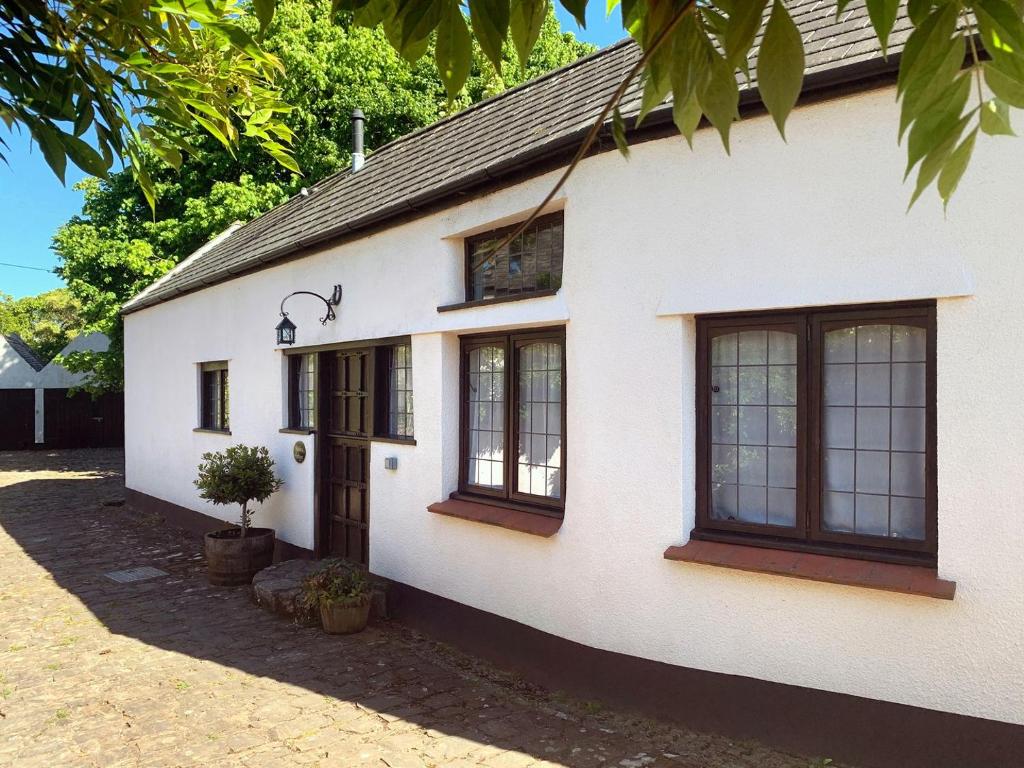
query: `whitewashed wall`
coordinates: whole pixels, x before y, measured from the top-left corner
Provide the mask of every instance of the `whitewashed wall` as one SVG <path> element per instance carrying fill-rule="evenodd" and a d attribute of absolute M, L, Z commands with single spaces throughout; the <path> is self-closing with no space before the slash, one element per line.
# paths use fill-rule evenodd
<path fill-rule="evenodd" d="M 268 444 L 287 483 L 257 518 L 297 546 L 313 546 L 312 461 L 298 466 L 290 457 L 295 435 L 281 434 L 283 362 L 272 343 L 278 303 L 289 291 L 345 285 L 339 321 L 321 329 L 315 302 L 289 304 L 301 345 L 412 333 L 416 446 L 373 445 L 371 477 L 371 567 L 377 573 L 591 646 L 667 662 L 1024 724 L 1024 472 L 1019 464 L 1024 453 L 1024 314 L 1024 248 L 1016 231 L 1024 142 L 980 141 L 972 168 L 946 216 L 931 195 L 904 215 L 910 189 L 900 184 L 903 154 L 894 141 L 898 116 L 891 89 L 797 110 L 782 143 L 768 118 L 751 119 L 734 127 L 732 157 L 727 159 L 713 132 L 700 132 L 692 154 L 680 138 L 636 145 L 629 162 L 612 152 L 585 161 L 565 189 L 565 285 L 557 297 L 438 314 L 434 307 L 462 299 L 462 235 L 514 219 L 543 196 L 552 175 L 413 223 L 130 315 L 126 319 L 127 482 L 131 488 L 215 515 L 198 500 L 191 482 L 201 452 L 239 442 Z M 924 298 L 938 301 L 939 573 L 959 584 L 952 602 L 665 561 L 664 547 L 685 541 L 694 521 L 694 313 Z M 548 540 L 430 514 L 424 508 L 455 488 L 458 447 L 458 333 L 483 329 L 567 322 L 568 484 L 564 526 Z M 230 360 L 232 436 L 197 433 L 197 362 Z M 383 458 L 398 455 L 398 471 L 383 470 Z"/>
<path fill-rule="evenodd" d="M 59 389 L 80 386 L 86 378 L 86 374 L 71 372 L 54 360 L 48 363 L 38 374 L 37 387 L 45 389 Z M 66 356 L 78 351 L 106 351 L 109 347 L 109 339 L 102 333 L 95 332 L 80 335 L 71 340 L 60 352 L 58 356 Z"/>
<path fill-rule="evenodd" d="M 10 344 L 3 335 L 0 335 L 0 389 L 30 389 L 35 387 L 38 373 Z"/>

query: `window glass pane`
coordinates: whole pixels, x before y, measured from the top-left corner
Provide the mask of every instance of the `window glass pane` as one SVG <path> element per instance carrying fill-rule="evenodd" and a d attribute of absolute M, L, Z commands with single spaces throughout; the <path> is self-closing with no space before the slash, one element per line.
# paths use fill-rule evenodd
<path fill-rule="evenodd" d="M 292 377 L 290 385 L 294 391 L 292 406 L 294 410 L 292 414 L 293 423 L 289 426 L 295 428 L 311 428 L 315 426 L 315 385 L 316 377 L 315 372 L 316 354 L 305 354 L 290 359 Z"/>
<path fill-rule="evenodd" d="M 227 363 L 223 362 L 203 363 L 201 367 L 201 413 L 200 424 L 202 428 L 211 429 L 229 429 L 228 376 Z"/>
<path fill-rule="evenodd" d="M 796 414 L 797 392 L 796 359 L 797 335 L 787 331 L 750 330 L 712 336 L 710 347 L 711 379 L 711 515 L 713 519 L 767 525 L 793 526 L 796 518 Z"/>
<path fill-rule="evenodd" d="M 825 334 L 822 477 L 822 514 L 824 530 L 920 540 L 924 539 L 926 420 L 926 369 L 927 337 L 925 328 L 895 324 L 870 324 L 829 331 Z"/>
<path fill-rule="evenodd" d="M 494 381 L 503 379 L 505 367 L 505 352 L 502 346 L 489 346 L 471 350 L 468 356 L 468 429 L 467 483 L 474 485 L 500 489 L 504 487 L 504 423 L 505 405 L 501 388 L 494 386 Z"/>
<path fill-rule="evenodd" d="M 513 295 L 520 293 L 560 288 L 562 277 L 563 247 L 563 228 L 562 213 L 542 217 L 528 227 L 525 231 L 499 250 L 494 250 L 508 235 L 507 229 L 492 235 L 470 239 L 469 254 L 470 294 L 466 300 L 475 300 Z"/>
<path fill-rule="evenodd" d="M 517 350 L 520 399 L 518 403 L 518 427 L 519 440 L 516 475 L 518 492 L 555 499 L 561 496 L 562 435 L 559 404 L 561 397 L 562 367 L 562 346 L 549 340 L 520 345 Z M 549 415 L 559 417 L 552 420 Z"/>
<path fill-rule="evenodd" d="M 413 437 L 413 376 L 410 344 L 403 344 L 391 347 L 388 388 L 389 392 L 388 417 L 388 435 L 400 437 Z M 471 378 L 471 385 L 481 386 L 483 377 L 475 373 Z M 488 380 L 491 374 L 487 374 Z"/>

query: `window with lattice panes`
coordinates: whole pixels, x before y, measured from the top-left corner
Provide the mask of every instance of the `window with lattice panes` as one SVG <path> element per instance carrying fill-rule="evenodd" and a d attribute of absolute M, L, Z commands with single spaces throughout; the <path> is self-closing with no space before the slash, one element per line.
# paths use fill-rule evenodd
<path fill-rule="evenodd" d="M 735 538 L 859 555 L 934 562 L 936 550 L 936 516 L 934 356 L 934 303 L 880 307 L 842 308 L 698 318 L 698 521 L 697 538 Z"/>
<path fill-rule="evenodd" d="M 565 490 L 565 343 L 564 328 L 481 336 L 462 337 L 462 392 L 460 492 L 498 499 L 557 514 L 563 509 Z"/>

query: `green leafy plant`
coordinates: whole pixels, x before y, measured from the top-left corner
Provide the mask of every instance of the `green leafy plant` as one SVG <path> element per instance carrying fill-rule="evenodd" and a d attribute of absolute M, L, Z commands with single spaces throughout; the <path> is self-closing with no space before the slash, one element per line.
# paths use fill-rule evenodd
<path fill-rule="evenodd" d="M 303 590 L 301 598 L 302 607 L 307 611 L 313 611 L 323 605 L 332 605 L 352 607 L 365 605 L 370 599 L 370 586 L 365 574 L 360 568 L 344 561 L 334 560 L 321 569 L 306 577 L 303 582 Z"/>
<path fill-rule="evenodd" d="M 105 2 L 101 0 L 55 0 L 51 2 L 14 2 L 0 4 L 0 118 L 8 129 L 26 128 L 55 174 L 63 181 L 68 160 L 89 174 L 105 178 L 117 160 L 128 163 L 151 208 L 155 206 L 157 189 L 151 173 L 155 159 L 177 168 L 193 147 L 181 134 L 196 126 L 231 150 L 243 135 L 253 138 L 265 152 L 294 173 L 300 171 L 288 149 L 294 134 L 280 118 L 291 109 L 280 97 L 277 81 L 284 67 L 239 22 L 242 10 L 236 0 L 140 0 L 136 2 Z M 255 0 L 252 4 L 262 32 L 274 17 L 275 0 Z M 0 159 L 6 146 L 0 139 Z"/>
<path fill-rule="evenodd" d="M 200 491 L 200 497 L 218 505 L 237 504 L 241 506 L 240 519 L 241 536 L 245 537 L 251 524 L 253 511 L 248 507 L 252 501 L 261 503 L 282 487 L 283 481 L 274 475 L 274 463 L 266 447 L 237 445 L 228 448 L 222 452 L 207 452 L 202 455 L 203 460 L 198 467 L 198 478 L 193 482 Z"/>

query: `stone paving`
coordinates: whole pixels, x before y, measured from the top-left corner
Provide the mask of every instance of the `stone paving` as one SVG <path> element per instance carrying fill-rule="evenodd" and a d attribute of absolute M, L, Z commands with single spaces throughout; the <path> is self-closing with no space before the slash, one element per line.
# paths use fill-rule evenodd
<path fill-rule="evenodd" d="M 368 766 L 394 768 L 425 766 L 525 768 L 531 765 L 716 768 L 805 768 L 825 763 L 638 719 L 544 692 L 394 624 L 382 623 L 352 637 L 330 637 L 313 628 L 298 626 L 254 607 L 244 588 L 214 589 L 205 583 L 200 540 L 123 506 L 122 455 L 116 451 L 0 453 L 0 766 L 102 766 Z M 168 574 L 119 584 L 104 574 L 148 565 Z"/>

